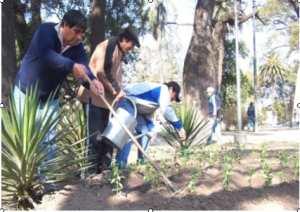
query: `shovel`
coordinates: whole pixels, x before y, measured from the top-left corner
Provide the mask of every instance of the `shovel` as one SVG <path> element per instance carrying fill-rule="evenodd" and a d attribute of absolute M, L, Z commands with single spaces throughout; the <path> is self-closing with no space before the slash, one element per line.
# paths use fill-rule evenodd
<path fill-rule="evenodd" d="M 178 190 L 175 185 L 172 184 L 172 183 L 159 168 L 150 158 L 143 149 L 138 142 L 136 138 L 124 124 L 119 118 L 117 114 L 114 110 L 113 108 L 108 102 L 103 95 L 99 94 L 97 96 L 101 99 L 115 117 L 118 122 L 124 130 L 128 135 L 133 143 L 137 146 L 138 150 L 142 153 L 149 162 L 152 167 L 160 174 L 165 184 L 174 192 L 175 192 Z M 87 79 L 86 79 L 91 85 L 91 81 L 88 77 Z"/>

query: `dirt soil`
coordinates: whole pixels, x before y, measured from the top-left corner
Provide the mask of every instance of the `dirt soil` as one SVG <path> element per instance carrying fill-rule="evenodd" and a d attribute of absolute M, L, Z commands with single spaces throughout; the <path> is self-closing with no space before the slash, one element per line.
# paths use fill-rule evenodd
<path fill-rule="evenodd" d="M 196 182 L 193 191 L 189 190 L 187 186 L 191 180 L 191 176 L 194 170 L 188 168 L 193 165 L 193 160 L 183 164 L 179 164 L 177 168 L 170 166 L 167 172 L 170 180 L 181 190 L 174 194 L 162 184 L 155 185 L 145 182 L 143 174 L 138 171 L 133 171 L 125 173 L 124 188 L 122 194 L 114 194 L 107 180 L 109 170 L 103 173 L 92 177 L 88 177 L 86 180 L 69 183 L 54 193 L 45 195 L 42 200 L 42 204 L 37 205 L 37 210 L 136 210 L 146 210 L 151 208 L 155 210 L 248 210 L 284 210 L 289 209 L 296 210 L 299 206 L 299 176 L 295 176 L 293 170 L 289 168 L 282 168 L 278 160 L 270 159 L 270 164 L 272 164 L 272 182 L 270 186 L 264 186 L 265 181 L 262 170 L 260 169 L 257 154 L 253 153 L 247 153 L 239 162 L 234 164 L 231 179 L 229 186 L 229 191 L 224 190 L 222 170 L 220 166 L 216 165 L 208 165 L 204 167 L 203 172 Z M 251 169 L 256 171 L 250 177 L 249 170 Z"/>

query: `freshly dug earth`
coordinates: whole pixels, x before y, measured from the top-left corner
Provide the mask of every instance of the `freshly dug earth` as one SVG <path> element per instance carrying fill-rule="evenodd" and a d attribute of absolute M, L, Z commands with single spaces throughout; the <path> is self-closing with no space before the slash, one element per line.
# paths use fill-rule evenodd
<path fill-rule="evenodd" d="M 163 169 L 173 183 L 182 190 L 174 194 L 161 183 L 145 182 L 146 172 L 136 169 L 124 173 L 125 177 L 123 193 L 117 194 L 113 194 L 112 188 L 107 179 L 110 173 L 108 170 L 103 173 L 89 178 L 84 181 L 69 183 L 59 190 L 52 194 L 45 195 L 41 204 L 36 207 L 40 210 L 50 209 L 65 210 L 146 210 L 151 208 L 155 210 L 222 210 L 261 210 L 265 209 L 272 210 L 289 209 L 296 210 L 299 206 L 299 176 L 295 175 L 294 170 L 290 167 L 281 167 L 280 160 L 270 156 L 268 162 L 271 166 L 272 180 L 271 185 L 265 187 L 265 179 L 263 170 L 260 166 L 259 154 L 254 152 L 249 151 L 243 155 L 240 160 L 233 165 L 228 191 L 224 190 L 223 181 L 222 163 L 210 164 L 203 166 L 202 172 L 192 184 L 192 176 L 198 165 L 193 158 L 184 162 L 180 161 L 176 165 L 171 163 Z M 167 150 L 160 147 L 155 147 L 156 149 L 151 151 L 152 157 L 157 158 L 157 148 L 159 148 L 160 155 L 172 155 L 169 149 Z M 297 155 L 297 150 L 294 149 L 290 151 Z M 278 155 L 276 151 L 268 155 Z M 254 170 L 251 175 L 249 170 Z"/>

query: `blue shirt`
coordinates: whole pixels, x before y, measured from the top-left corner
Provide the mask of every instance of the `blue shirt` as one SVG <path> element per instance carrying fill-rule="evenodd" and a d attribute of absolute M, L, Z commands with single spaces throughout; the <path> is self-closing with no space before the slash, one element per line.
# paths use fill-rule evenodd
<path fill-rule="evenodd" d="M 156 109 L 160 109 L 165 119 L 176 129 L 180 129 L 182 128 L 182 124 L 181 122 L 176 115 L 176 114 L 172 107 L 171 108 L 170 96 L 167 85 L 162 84 L 152 83 L 142 82 L 144 83 L 136 83 L 128 84 L 124 89 L 125 93 L 130 97 L 131 97 L 144 100 L 153 103 L 152 105 L 156 105 Z M 150 117 L 149 115 L 148 118 Z"/>
<path fill-rule="evenodd" d="M 80 63 L 86 66 L 86 72 L 90 79 L 95 79 L 95 77 L 90 70 L 88 66 L 88 59 L 82 43 L 76 45 L 69 48 L 61 54 L 61 44 L 55 27 L 56 23 L 42 23 L 34 34 L 26 53 L 22 59 L 20 68 L 17 74 L 15 83 L 24 93 L 27 88 L 38 82 L 38 95 L 40 100 L 44 101 L 49 97 L 50 93 L 60 86 L 68 74 L 72 71 L 74 63 Z"/>

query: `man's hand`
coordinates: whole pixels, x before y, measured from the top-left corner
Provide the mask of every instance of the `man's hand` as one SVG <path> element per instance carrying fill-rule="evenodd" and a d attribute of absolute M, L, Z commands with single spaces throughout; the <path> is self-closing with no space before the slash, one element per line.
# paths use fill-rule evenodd
<path fill-rule="evenodd" d="M 181 141 L 187 140 L 186 139 L 186 133 L 184 129 L 182 128 L 178 131 L 178 135 Z"/>
<path fill-rule="evenodd" d="M 95 79 L 91 81 L 90 86 L 90 92 L 91 90 L 94 94 L 99 95 L 104 95 L 104 88 L 101 82 L 96 79 Z"/>
<path fill-rule="evenodd" d="M 120 90 L 120 91 L 115 98 L 116 101 L 118 101 L 126 95 L 126 93 L 122 90 Z"/>
<path fill-rule="evenodd" d="M 72 72 L 74 76 L 76 79 L 80 79 L 82 80 L 86 78 L 86 74 L 85 71 L 86 67 L 84 65 L 77 63 L 75 63 L 73 67 L 73 68 Z"/>

